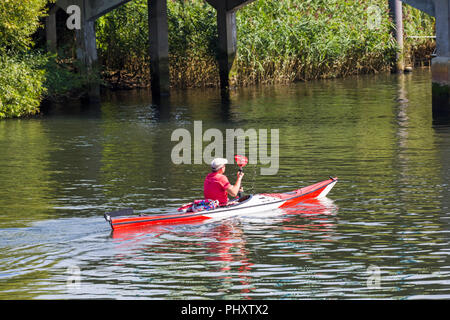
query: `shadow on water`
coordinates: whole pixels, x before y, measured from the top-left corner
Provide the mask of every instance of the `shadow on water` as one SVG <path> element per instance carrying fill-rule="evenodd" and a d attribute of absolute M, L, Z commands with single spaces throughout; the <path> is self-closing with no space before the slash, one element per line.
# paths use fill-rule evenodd
<path fill-rule="evenodd" d="M 153 97 L 152 103 L 155 109 L 155 120 L 158 121 L 170 121 L 171 109 L 171 97 L 169 96 L 157 96 Z"/>
<path fill-rule="evenodd" d="M 93 118 L 97 117 L 101 117 L 100 103 L 87 103 L 80 100 L 72 100 L 70 101 L 60 102 L 56 102 L 44 101 L 41 105 L 40 109 L 41 115 L 45 117 L 58 116 L 70 116 L 89 117 Z"/>
<path fill-rule="evenodd" d="M 221 104 L 220 108 L 221 120 L 224 122 L 229 122 L 231 119 L 231 100 L 230 93 L 229 89 L 222 89 L 220 93 L 221 93 Z"/>
<path fill-rule="evenodd" d="M 100 102 L 91 102 L 86 99 L 68 99 L 61 101 L 53 101 L 45 100 L 41 105 L 41 115 L 45 117 L 58 116 L 72 116 L 86 118 L 102 118 L 102 109 L 112 107 L 118 111 L 121 109 L 117 116 L 123 117 L 125 116 L 131 118 L 135 117 L 136 106 L 147 106 L 147 117 L 157 122 L 167 122 L 188 116 L 179 110 L 187 109 L 196 104 L 205 105 L 205 101 L 210 106 L 201 114 L 194 114 L 197 119 L 212 119 L 217 118 L 218 121 L 224 122 L 228 122 L 232 121 L 232 108 L 233 102 L 230 90 L 221 90 L 209 88 L 202 91 L 196 90 L 175 90 L 171 95 L 153 96 L 148 89 L 125 90 L 119 91 L 102 89 L 102 97 Z M 128 111 L 122 108 L 129 107 Z"/>
<path fill-rule="evenodd" d="M 433 120 L 433 125 L 436 126 L 450 126 L 450 108 L 448 105 L 442 104 L 438 104 L 433 102 L 432 108 Z"/>

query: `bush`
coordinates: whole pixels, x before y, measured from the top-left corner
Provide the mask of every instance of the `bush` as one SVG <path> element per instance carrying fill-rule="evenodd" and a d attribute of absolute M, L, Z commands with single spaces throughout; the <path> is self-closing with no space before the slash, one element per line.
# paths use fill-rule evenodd
<path fill-rule="evenodd" d="M 104 84 L 99 75 L 99 70 L 96 69 L 88 74 L 78 72 L 80 69 L 80 62 L 57 54 L 46 54 L 43 60 L 42 68 L 45 70 L 45 78 L 44 85 L 46 89 L 45 99 L 51 101 L 62 101 L 68 99 L 78 99 L 85 95 L 86 95 L 87 89 L 90 85 L 99 85 Z"/>
<path fill-rule="evenodd" d="M 4 54 L 0 54 L 0 119 L 12 117 L 21 117 L 36 114 L 39 110 L 40 102 L 46 90 L 43 85 L 45 78 L 45 73 L 41 66 L 46 60 L 38 55 L 25 55 L 13 57 Z"/>
<path fill-rule="evenodd" d="M 21 0 L 2 0 L 0 3 L 0 53 L 13 52 L 23 52 L 31 48 L 33 44 L 31 36 L 37 29 L 40 25 L 39 18 L 45 15 L 45 7 L 48 2 L 54 2 L 54 0 L 29 0 L 25 1 Z"/>
<path fill-rule="evenodd" d="M 45 72 L 42 68 L 46 62 L 46 57 L 36 53 L 27 53 L 33 45 L 32 39 L 32 35 L 40 25 L 39 19 L 45 14 L 45 7 L 49 0 L 30 0 L 26 1 L 18 0 L 2 0 L 0 3 L 0 119 L 8 117 L 18 117 L 32 115 L 38 112 L 40 103 L 46 90 L 43 85 L 45 78 Z"/>

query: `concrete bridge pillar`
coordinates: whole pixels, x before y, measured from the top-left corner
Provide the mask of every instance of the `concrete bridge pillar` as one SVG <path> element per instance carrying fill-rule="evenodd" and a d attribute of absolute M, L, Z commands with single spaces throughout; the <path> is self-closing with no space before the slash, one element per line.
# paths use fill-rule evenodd
<path fill-rule="evenodd" d="M 225 3 L 221 3 L 217 10 L 218 45 L 218 49 L 217 56 L 219 67 L 220 84 L 222 89 L 227 89 L 229 86 L 229 73 L 233 65 L 236 54 L 237 48 L 236 23 L 236 15 L 235 11 L 227 11 L 225 7 Z"/>
<path fill-rule="evenodd" d="M 57 6 L 53 6 L 49 11 L 45 21 L 46 40 L 47 44 L 47 51 L 55 53 L 57 50 L 57 39 L 56 18 L 56 12 L 59 8 Z"/>
<path fill-rule="evenodd" d="M 255 0 L 205 0 L 216 9 L 217 13 L 218 43 L 218 47 L 217 58 L 219 67 L 220 85 L 222 90 L 227 90 L 229 87 L 229 73 L 232 67 L 236 55 L 237 47 L 236 16 L 236 11 L 243 6 L 254 1 Z"/>
<path fill-rule="evenodd" d="M 450 20 L 450 0 L 434 0 L 435 15 L 436 21 L 435 25 L 436 31 L 436 57 L 432 59 L 432 81 L 433 101 L 433 105 L 443 106 L 448 112 L 448 107 L 450 107 Z"/>
<path fill-rule="evenodd" d="M 75 35 L 77 48 L 76 51 L 77 58 L 80 63 L 80 72 L 88 78 L 88 98 L 92 102 L 100 101 L 100 88 L 99 84 L 89 80 L 89 78 L 98 72 L 98 58 L 96 45 L 95 22 L 90 20 L 82 19 L 80 30 L 75 30 Z"/>
<path fill-rule="evenodd" d="M 395 37 L 397 43 L 398 49 L 396 53 L 396 57 L 394 66 L 393 71 L 399 73 L 404 72 L 404 66 L 403 33 L 403 21 L 402 4 L 401 0 L 389 0 L 389 13 L 391 18 L 394 23 L 394 28 L 393 33 Z"/>
<path fill-rule="evenodd" d="M 167 0 L 148 0 L 149 23 L 150 57 L 151 87 L 153 96 L 165 96 L 169 95 L 170 91 L 169 62 L 168 33 L 167 10 Z"/>

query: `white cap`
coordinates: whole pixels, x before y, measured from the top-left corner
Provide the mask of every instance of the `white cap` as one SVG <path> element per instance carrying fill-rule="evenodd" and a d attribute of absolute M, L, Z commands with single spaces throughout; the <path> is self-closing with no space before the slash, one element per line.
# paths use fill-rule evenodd
<path fill-rule="evenodd" d="M 218 170 L 222 167 L 228 163 L 228 160 L 223 158 L 215 158 L 211 163 L 211 167 L 213 171 L 217 171 Z"/>

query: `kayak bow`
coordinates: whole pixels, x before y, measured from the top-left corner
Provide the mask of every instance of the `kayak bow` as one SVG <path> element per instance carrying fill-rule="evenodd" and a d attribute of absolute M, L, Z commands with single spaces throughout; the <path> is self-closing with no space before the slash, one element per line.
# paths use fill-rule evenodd
<path fill-rule="evenodd" d="M 126 209 L 114 212 L 104 214 L 105 219 L 109 222 L 112 229 L 114 230 L 133 227 L 138 227 L 157 224 L 173 224 L 205 220 L 215 218 L 224 218 L 232 216 L 265 211 L 293 206 L 302 201 L 315 198 L 322 198 L 326 196 L 339 179 L 330 177 L 330 179 L 302 188 L 290 192 L 282 193 L 268 193 L 244 196 L 231 205 L 222 206 L 215 209 L 200 211 L 195 211 L 180 213 L 179 212 L 166 214 L 146 215 L 133 216 L 133 209 Z"/>

